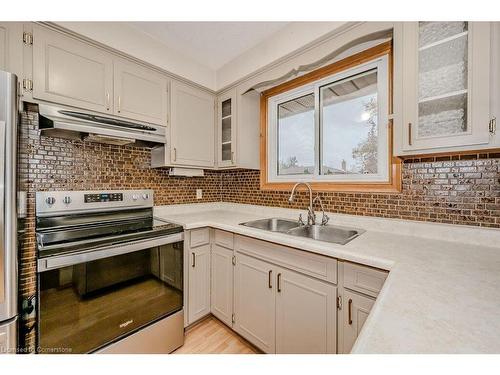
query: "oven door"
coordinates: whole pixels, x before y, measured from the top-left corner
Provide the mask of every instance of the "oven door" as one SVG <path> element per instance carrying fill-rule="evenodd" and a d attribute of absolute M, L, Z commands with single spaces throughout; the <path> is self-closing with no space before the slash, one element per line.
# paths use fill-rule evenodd
<path fill-rule="evenodd" d="M 183 242 L 179 241 L 123 253 L 117 250 L 113 256 L 103 257 L 96 256 L 96 252 L 66 256 L 61 259 L 49 258 L 52 262 L 40 272 L 40 259 L 38 278 L 39 295 L 37 349 L 41 353 L 86 353 L 95 351 L 169 315 L 182 310 L 183 306 Z M 84 262 L 79 262 L 83 259 L 89 259 Z"/>

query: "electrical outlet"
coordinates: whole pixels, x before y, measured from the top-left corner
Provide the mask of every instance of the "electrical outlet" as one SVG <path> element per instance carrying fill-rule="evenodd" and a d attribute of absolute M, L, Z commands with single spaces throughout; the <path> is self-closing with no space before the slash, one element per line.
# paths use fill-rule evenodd
<path fill-rule="evenodd" d="M 196 189 L 196 199 L 202 199 L 202 189 Z"/>

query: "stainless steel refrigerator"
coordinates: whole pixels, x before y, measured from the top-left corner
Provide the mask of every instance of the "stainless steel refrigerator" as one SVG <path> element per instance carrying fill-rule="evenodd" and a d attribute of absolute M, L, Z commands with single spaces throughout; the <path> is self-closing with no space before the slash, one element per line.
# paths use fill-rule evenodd
<path fill-rule="evenodd" d="M 18 246 L 17 235 L 17 215 L 16 200 L 17 190 L 16 186 L 17 158 L 17 127 L 18 123 L 17 94 L 17 77 L 11 73 L 0 71 L 0 353 L 14 353 L 17 346 L 18 306 L 18 286 L 17 263 Z"/>

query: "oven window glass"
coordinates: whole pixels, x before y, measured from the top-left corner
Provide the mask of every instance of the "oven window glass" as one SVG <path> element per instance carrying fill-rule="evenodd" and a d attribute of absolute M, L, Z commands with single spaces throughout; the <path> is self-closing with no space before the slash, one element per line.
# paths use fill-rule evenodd
<path fill-rule="evenodd" d="M 39 274 L 40 297 L 38 331 L 38 350 L 42 353 L 85 353 L 94 351 L 101 347 L 135 331 L 144 326 L 182 309 L 183 301 L 183 277 L 182 242 L 148 249 L 44 272 Z"/>

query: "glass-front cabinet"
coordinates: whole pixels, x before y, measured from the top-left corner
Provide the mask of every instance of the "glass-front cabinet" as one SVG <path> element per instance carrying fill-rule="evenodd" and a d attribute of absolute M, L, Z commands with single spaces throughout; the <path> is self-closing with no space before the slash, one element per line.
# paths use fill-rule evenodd
<path fill-rule="evenodd" d="M 489 142 L 489 133 L 488 124 L 490 120 L 489 97 L 490 47 L 490 24 L 485 22 L 411 22 L 402 24 L 402 99 L 403 105 L 402 125 L 403 151 L 422 150 L 431 150 L 462 146 L 471 146 L 485 144 Z"/>
<path fill-rule="evenodd" d="M 236 123 L 236 94 L 235 90 L 232 90 L 218 97 L 218 167 L 231 167 L 235 165 L 235 143 L 236 139 L 235 135 Z"/>

